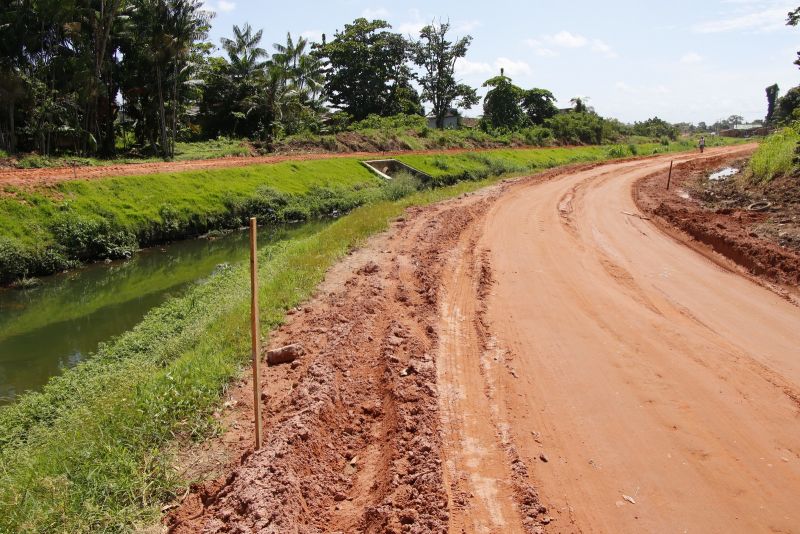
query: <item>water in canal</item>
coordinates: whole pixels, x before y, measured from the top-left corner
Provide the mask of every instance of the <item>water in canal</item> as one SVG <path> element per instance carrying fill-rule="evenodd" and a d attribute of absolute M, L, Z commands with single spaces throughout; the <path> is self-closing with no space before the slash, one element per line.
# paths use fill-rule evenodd
<path fill-rule="evenodd" d="M 45 278 L 39 286 L 26 290 L 0 290 L 0 404 L 6 404 L 26 390 L 38 390 L 52 376 L 78 363 L 97 349 L 98 343 L 111 339 L 135 326 L 151 308 L 180 293 L 190 284 L 209 275 L 219 264 L 245 261 L 249 255 L 247 231 L 229 233 L 221 238 L 188 240 L 142 251 L 129 261 L 92 265 L 87 268 Z M 309 234 L 320 229 L 326 223 L 308 223 L 301 226 L 259 229 L 259 242 L 262 246 L 282 240 Z"/>

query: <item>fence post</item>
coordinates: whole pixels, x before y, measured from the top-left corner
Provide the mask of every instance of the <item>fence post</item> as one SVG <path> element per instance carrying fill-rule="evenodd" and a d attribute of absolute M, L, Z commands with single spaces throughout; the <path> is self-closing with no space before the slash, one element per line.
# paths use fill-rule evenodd
<path fill-rule="evenodd" d="M 260 450 L 262 443 L 262 435 L 260 381 L 260 346 L 259 323 L 258 288 L 257 243 L 257 221 L 255 217 L 250 217 L 250 259 L 251 281 L 251 341 L 253 384 L 254 415 L 255 429 L 255 450 Z"/>
<path fill-rule="evenodd" d="M 671 161 L 670 164 L 669 172 L 668 177 L 667 185 L 666 189 L 669 190 L 670 186 L 672 170 L 673 168 L 673 162 L 675 161 Z"/>

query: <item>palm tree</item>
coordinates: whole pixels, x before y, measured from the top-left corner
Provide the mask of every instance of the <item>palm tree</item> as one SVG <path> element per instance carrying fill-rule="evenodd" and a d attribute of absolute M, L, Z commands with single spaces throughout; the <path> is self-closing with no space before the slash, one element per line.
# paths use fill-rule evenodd
<path fill-rule="evenodd" d="M 259 30 L 254 33 L 249 23 L 246 23 L 242 29 L 236 25 L 233 26 L 234 39 L 222 38 L 221 42 L 224 50 L 227 52 L 234 75 L 244 79 L 265 66 L 265 62 L 259 60 L 267 56 L 267 51 L 258 46 L 262 38 L 263 30 Z"/>

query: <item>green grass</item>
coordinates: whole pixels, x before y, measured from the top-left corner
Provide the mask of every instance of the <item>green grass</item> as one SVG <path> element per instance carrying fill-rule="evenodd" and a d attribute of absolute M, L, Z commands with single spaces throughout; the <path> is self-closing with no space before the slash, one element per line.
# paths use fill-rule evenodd
<path fill-rule="evenodd" d="M 762 184 L 767 183 L 776 178 L 790 174 L 797 168 L 794 161 L 797 156 L 796 150 L 800 141 L 800 135 L 794 128 L 786 128 L 765 138 L 751 158 L 748 170 L 743 177 L 746 182 Z"/>

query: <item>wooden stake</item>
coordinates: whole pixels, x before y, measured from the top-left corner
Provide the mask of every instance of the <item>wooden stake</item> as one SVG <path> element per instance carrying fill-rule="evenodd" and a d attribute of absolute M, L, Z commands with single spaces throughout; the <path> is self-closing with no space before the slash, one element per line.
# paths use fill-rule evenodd
<path fill-rule="evenodd" d="M 251 348 L 252 356 L 255 434 L 255 450 L 260 450 L 262 443 L 261 403 L 260 386 L 260 346 L 259 323 L 258 288 L 257 247 L 257 219 L 253 216 L 250 220 L 250 257 L 251 279 L 251 330 L 252 344 Z"/>
<path fill-rule="evenodd" d="M 671 161 L 670 164 L 668 179 L 667 184 L 667 189 L 668 191 L 670 187 L 671 177 L 673 166 L 673 161 Z"/>

